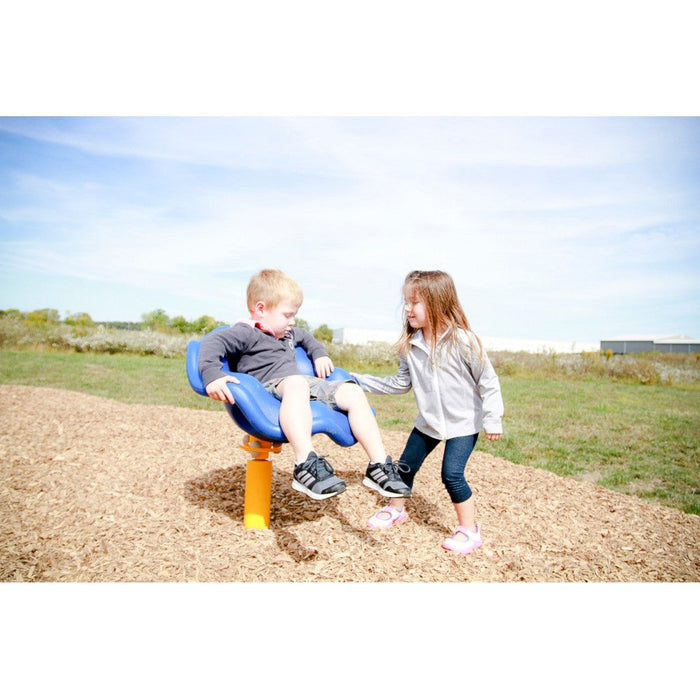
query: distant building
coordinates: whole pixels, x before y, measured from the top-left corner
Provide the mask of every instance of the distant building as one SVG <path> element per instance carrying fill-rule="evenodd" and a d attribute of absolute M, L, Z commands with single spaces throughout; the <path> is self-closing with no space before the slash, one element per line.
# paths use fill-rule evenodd
<path fill-rule="evenodd" d="M 533 353 L 579 353 L 585 351 L 594 352 L 598 350 L 598 343 L 594 341 L 587 342 L 579 341 L 560 341 L 506 338 L 487 336 L 479 336 L 487 351 L 499 351 L 503 350 L 516 352 L 523 351 Z M 374 342 L 381 342 L 393 345 L 398 339 L 401 331 L 372 330 L 353 328 L 339 328 L 333 330 L 333 342 L 342 344 L 365 345 Z"/>
<path fill-rule="evenodd" d="M 553 353 L 562 354 L 587 352 L 594 352 L 598 350 L 598 343 L 593 341 L 561 341 L 485 336 L 480 336 L 480 338 L 487 351 L 497 351 L 526 352 L 536 354 L 549 354 Z"/>
<path fill-rule="evenodd" d="M 340 328 L 338 329 L 333 329 L 333 342 L 344 344 L 363 345 L 374 342 L 382 342 L 392 344 L 396 342 L 400 334 L 400 331 L 373 330 L 352 328 Z"/>
<path fill-rule="evenodd" d="M 687 336 L 657 336 L 653 337 L 640 337 L 620 338 L 600 341 L 600 348 L 601 352 L 611 351 L 615 354 L 623 354 L 653 352 L 682 353 L 692 354 L 700 353 L 700 340 L 691 338 Z"/>

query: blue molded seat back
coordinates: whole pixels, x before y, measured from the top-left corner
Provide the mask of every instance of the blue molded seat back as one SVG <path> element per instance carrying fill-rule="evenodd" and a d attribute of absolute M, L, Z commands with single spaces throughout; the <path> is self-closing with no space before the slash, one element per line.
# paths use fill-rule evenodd
<path fill-rule="evenodd" d="M 278 443 L 288 442 L 280 427 L 279 418 L 280 402 L 268 392 L 258 380 L 250 375 L 230 371 L 228 364 L 224 358 L 223 371 L 239 380 L 239 384 L 229 383 L 229 387 L 234 397 L 235 405 L 224 404 L 227 411 L 240 428 L 249 434 L 260 439 Z M 312 434 L 321 433 L 327 434 L 333 441 L 342 446 L 350 446 L 356 443 L 356 439 L 351 430 L 345 413 L 337 411 L 318 401 L 312 401 Z M 203 396 L 207 396 L 199 368 L 200 341 L 192 340 L 187 347 L 186 365 L 188 381 L 195 392 Z M 297 347 L 296 352 L 300 373 L 314 377 L 313 364 L 302 348 Z M 332 380 L 347 380 L 354 381 L 351 375 L 343 369 L 337 368 L 327 379 Z"/>

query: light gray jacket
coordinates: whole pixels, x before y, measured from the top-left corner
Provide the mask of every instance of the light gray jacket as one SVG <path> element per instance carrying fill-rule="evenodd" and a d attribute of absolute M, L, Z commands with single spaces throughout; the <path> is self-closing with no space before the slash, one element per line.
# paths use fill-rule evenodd
<path fill-rule="evenodd" d="M 425 434 L 440 440 L 478 433 L 483 429 L 490 433 L 502 433 L 502 418 L 504 411 L 499 379 L 486 353 L 480 358 L 475 337 L 466 331 L 458 331 L 459 345 L 450 346 L 446 340 L 438 343 L 434 363 L 430 358 L 430 349 L 423 336 L 422 331 L 418 330 L 411 340 L 411 346 L 407 357 L 401 356 L 397 375 L 381 378 L 368 375 L 354 375 L 363 389 L 369 393 L 382 394 L 401 394 L 413 389 L 419 413 L 414 426 Z"/>

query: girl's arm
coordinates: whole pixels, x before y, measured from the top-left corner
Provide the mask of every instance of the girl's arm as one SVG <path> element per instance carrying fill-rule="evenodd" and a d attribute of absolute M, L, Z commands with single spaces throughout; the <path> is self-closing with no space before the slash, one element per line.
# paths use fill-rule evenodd
<path fill-rule="evenodd" d="M 484 431 L 487 438 L 491 440 L 498 439 L 502 433 L 502 419 L 504 412 L 504 406 L 499 379 L 489 359 L 485 355 L 485 361 L 480 367 L 480 374 L 474 373 L 477 381 L 477 387 L 482 400 Z"/>
<path fill-rule="evenodd" d="M 401 357 L 400 364 L 396 375 L 382 378 L 364 374 L 358 374 L 352 373 L 364 391 L 375 394 L 401 394 L 408 393 L 411 388 L 411 380 L 408 365 L 405 358 Z"/>
<path fill-rule="evenodd" d="M 485 351 L 478 352 L 478 343 L 471 333 L 466 333 L 462 337 L 460 350 L 463 360 L 469 368 L 482 401 L 483 420 L 485 437 L 490 440 L 498 440 L 502 433 L 502 419 L 504 412 L 504 407 L 499 379 Z"/>

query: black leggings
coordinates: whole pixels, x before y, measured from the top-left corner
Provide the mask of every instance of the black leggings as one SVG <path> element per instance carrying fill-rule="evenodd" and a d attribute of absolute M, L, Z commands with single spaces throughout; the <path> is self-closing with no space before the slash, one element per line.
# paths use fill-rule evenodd
<path fill-rule="evenodd" d="M 472 496 L 472 491 L 464 476 L 465 467 L 477 441 L 478 433 L 472 435 L 455 437 L 446 440 L 442 463 L 441 478 L 453 503 L 458 504 L 467 500 Z M 415 476 L 426 458 L 441 441 L 426 435 L 414 428 L 409 437 L 399 462 L 399 471 L 402 479 L 408 486 L 412 488 Z"/>

